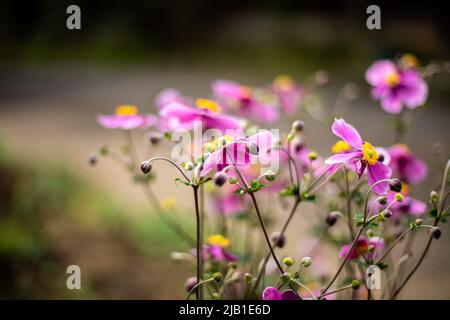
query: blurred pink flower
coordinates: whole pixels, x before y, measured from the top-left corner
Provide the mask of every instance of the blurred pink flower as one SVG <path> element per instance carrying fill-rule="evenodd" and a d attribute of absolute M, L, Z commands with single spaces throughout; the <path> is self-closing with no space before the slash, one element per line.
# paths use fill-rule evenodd
<path fill-rule="evenodd" d="M 159 110 L 161 110 L 171 103 L 176 102 L 188 106 L 190 105 L 190 101 L 186 98 L 181 95 L 180 92 L 175 89 L 169 88 L 167 88 L 159 93 L 156 98 L 155 101 L 156 105 Z"/>
<path fill-rule="evenodd" d="M 288 115 L 294 115 L 296 112 L 300 104 L 304 94 L 303 90 L 298 86 L 292 78 L 286 75 L 279 75 L 273 82 L 271 88 L 273 92 L 277 95 L 280 105 L 285 113 Z"/>
<path fill-rule="evenodd" d="M 357 241 L 356 245 L 351 251 L 348 258 L 350 260 L 354 260 L 367 253 L 369 259 L 377 258 L 379 256 L 379 252 L 384 249 L 384 239 L 379 237 L 371 237 L 369 240 L 365 237 L 360 237 Z M 339 256 L 342 260 L 347 255 L 351 247 L 351 244 L 346 244 L 340 249 Z"/>
<path fill-rule="evenodd" d="M 427 173 L 427 167 L 424 161 L 416 157 L 410 150 L 407 145 L 403 144 L 396 144 L 391 147 L 388 150 L 391 160 L 389 165 L 393 171 L 394 176 L 398 177 L 401 180 L 409 184 L 415 184 L 419 183 L 426 177 Z"/>
<path fill-rule="evenodd" d="M 97 122 L 106 128 L 113 129 L 118 129 L 129 130 L 139 128 L 146 128 L 155 125 L 158 121 L 157 117 L 153 115 L 144 115 L 138 114 L 138 110 L 136 106 L 132 105 L 121 105 L 116 108 L 116 113 L 112 115 L 99 115 L 97 118 Z"/>
<path fill-rule="evenodd" d="M 262 295 L 263 300 L 298 300 L 297 296 L 293 290 L 289 289 L 280 292 L 277 288 L 273 287 L 266 287 L 263 292 Z"/>
<path fill-rule="evenodd" d="M 372 93 L 374 98 L 381 101 L 381 106 L 385 111 L 393 114 L 397 114 L 401 112 L 404 104 L 408 109 L 413 109 L 424 104 L 427 98 L 428 92 L 428 87 L 426 83 L 422 78 L 418 70 L 413 68 L 403 69 L 398 68 L 391 60 L 381 60 L 374 63 L 366 72 L 366 81 L 373 86 Z"/>

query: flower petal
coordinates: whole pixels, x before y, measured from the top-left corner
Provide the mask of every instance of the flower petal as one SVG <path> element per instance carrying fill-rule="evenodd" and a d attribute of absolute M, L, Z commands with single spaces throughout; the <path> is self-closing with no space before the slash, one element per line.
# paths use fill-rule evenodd
<path fill-rule="evenodd" d="M 335 135 L 339 137 L 355 148 L 357 149 L 361 149 L 363 142 L 361 137 L 358 132 L 353 126 L 349 124 L 343 119 L 335 119 L 335 120 L 332 126 L 332 131 Z"/>
<path fill-rule="evenodd" d="M 378 161 L 375 165 L 368 165 L 367 175 L 368 181 L 370 186 L 372 186 L 378 181 L 385 179 L 390 179 L 392 171 L 388 166 Z M 379 195 L 384 194 L 388 191 L 389 187 L 389 182 L 382 182 L 378 184 L 373 188 L 374 192 Z"/>
<path fill-rule="evenodd" d="M 265 300 L 282 300 L 280 292 L 274 287 L 266 287 L 264 290 L 262 296 L 264 301 Z"/>
<path fill-rule="evenodd" d="M 347 163 L 354 159 L 359 158 L 362 156 L 360 151 L 356 151 L 358 152 L 353 152 L 341 154 L 336 154 L 331 156 L 325 160 L 325 164 L 330 164 L 328 165 L 336 164 Z"/>

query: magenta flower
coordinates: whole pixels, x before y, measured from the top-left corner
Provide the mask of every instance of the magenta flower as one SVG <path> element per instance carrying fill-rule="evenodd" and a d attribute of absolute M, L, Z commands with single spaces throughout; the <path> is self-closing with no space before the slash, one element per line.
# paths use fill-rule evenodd
<path fill-rule="evenodd" d="M 406 193 L 402 192 L 403 198 L 403 202 L 395 202 L 389 209 L 392 213 L 391 219 L 398 220 L 402 216 L 409 215 L 415 217 L 423 215 L 427 209 L 427 205 L 423 202 L 412 197 L 407 195 Z M 390 191 L 387 195 L 387 205 L 382 205 L 377 202 L 373 202 L 373 208 L 378 210 L 382 210 L 386 208 L 388 204 L 394 202 L 394 197 L 397 192 Z"/>
<path fill-rule="evenodd" d="M 349 260 L 353 260 L 358 258 L 363 255 L 368 254 L 368 258 L 371 259 L 377 258 L 379 256 L 379 252 L 384 248 L 384 239 L 379 237 L 371 237 L 369 240 L 365 237 L 360 237 L 357 241 L 356 245 L 351 251 L 348 258 Z M 342 260 L 347 255 L 351 247 L 351 244 L 346 244 L 340 249 L 339 256 Z"/>
<path fill-rule="evenodd" d="M 297 109 L 300 104 L 304 94 L 303 91 L 295 82 L 291 77 L 285 75 L 281 75 L 276 78 L 273 82 L 271 89 L 278 97 L 279 103 L 283 110 L 287 115 L 293 115 L 296 113 Z"/>
<path fill-rule="evenodd" d="M 231 109 L 235 109 L 240 116 L 247 117 L 263 123 L 271 123 L 276 121 L 279 116 L 278 109 L 274 106 L 263 101 L 263 94 L 257 95 L 254 89 L 239 84 L 235 82 L 223 80 L 217 80 L 212 84 L 212 88 L 215 95 L 224 106 Z M 268 98 L 273 99 L 273 96 Z"/>
<path fill-rule="evenodd" d="M 428 87 L 426 83 L 422 78 L 418 70 L 413 68 L 403 69 L 398 68 L 392 61 L 386 60 L 381 60 L 374 63 L 366 72 L 366 81 L 373 86 L 372 93 L 374 98 L 381 101 L 381 106 L 385 111 L 393 114 L 397 114 L 401 112 L 404 104 L 408 109 L 413 109 L 424 104 L 427 98 L 428 91 Z"/>
<path fill-rule="evenodd" d="M 164 131 L 172 131 L 176 129 L 183 130 L 190 130 L 194 128 L 194 122 L 200 122 L 203 130 L 215 128 L 224 132 L 228 129 L 236 130 L 242 128 L 242 121 L 234 117 L 221 114 L 221 109 L 219 105 L 213 101 L 206 99 L 196 99 L 197 108 L 191 107 L 179 102 L 172 102 L 166 105 L 160 112 L 160 128 Z"/>
<path fill-rule="evenodd" d="M 203 261 L 206 261 L 210 259 L 217 262 L 222 262 L 226 261 L 228 262 L 237 261 L 238 257 L 225 249 L 222 247 L 218 245 L 210 245 L 204 244 L 203 247 L 202 253 L 202 257 Z M 192 248 L 192 253 L 195 257 L 197 253 L 197 252 L 195 248 L 193 250 Z"/>
<path fill-rule="evenodd" d="M 173 102 L 175 102 L 189 106 L 190 103 L 188 99 L 182 96 L 179 91 L 175 90 L 177 89 L 168 88 L 160 92 L 157 96 L 155 100 L 156 105 L 159 110 L 163 109 L 164 108 L 168 105 Z"/>
<path fill-rule="evenodd" d="M 402 144 L 396 144 L 389 148 L 388 151 L 391 159 L 390 166 L 393 170 L 393 174 L 401 180 L 409 184 L 415 184 L 419 183 L 424 179 L 427 174 L 427 167 L 425 162 L 415 156 L 409 149 L 406 145 Z"/>
<path fill-rule="evenodd" d="M 348 152 L 344 153 L 338 153 L 325 160 L 325 164 L 330 165 L 330 169 L 331 171 L 336 169 L 336 165 L 341 164 L 352 166 L 360 178 L 367 167 L 367 177 L 369 185 L 373 187 L 374 192 L 378 194 L 383 194 L 387 192 L 389 186 L 387 182 L 381 182 L 374 186 L 375 183 L 381 180 L 390 178 L 391 174 L 391 169 L 381 161 L 379 154 L 375 148 L 368 141 L 363 141 L 357 130 L 351 125 L 346 122 L 342 119 L 335 119 L 335 120 L 332 126 L 332 132 L 343 140 L 350 148 Z"/>
<path fill-rule="evenodd" d="M 263 292 L 262 296 L 263 300 L 298 300 L 298 298 L 296 294 L 293 290 L 289 289 L 280 292 L 277 288 L 273 287 L 266 287 Z"/>
<path fill-rule="evenodd" d="M 103 126 L 110 129 L 118 129 L 129 130 L 139 128 L 146 128 L 155 125 L 158 121 L 156 116 L 152 115 L 142 115 L 138 114 L 138 110 L 136 106 L 132 105 L 121 105 L 116 108 L 116 113 L 113 115 L 99 115 L 97 118 L 97 122 Z"/>
<path fill-rule="evenodd" d="M 271 131 L 263 130 L 249 137 L 234 138 L 230 136 L 225 136 L 224 138 L 225 145 L 221 147 L 209 143 L 208 148 L 211 152 L 204 162 L 202 170 L 200 174 L 201 177 L 208 175 L 213 170 L 221 171 L 221 170 L 229 165 L 235 164 L 239 166 L 245 167 L 252 163 L 252 159 L 256 157 L 256 161 L 263 163 L 268 163 L 269 158 L 268 151 L 272 146 L 273 137 Z"/>

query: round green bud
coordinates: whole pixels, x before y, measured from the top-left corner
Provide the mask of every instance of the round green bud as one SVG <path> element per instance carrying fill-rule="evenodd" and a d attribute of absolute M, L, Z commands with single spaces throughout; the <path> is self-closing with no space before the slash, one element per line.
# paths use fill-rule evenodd
<path fill-rule="evenodd" d="M 311 257 L 307 256 L 305 257 L 303 257 L 301 261 L 301 265 L 307 268 L 308 267 L 312 264 L 312 260 Z"/>
<path fill-rule="evenodd" d="M 308 158 L 312 161 L 316 160 L 318 156 L 316 152 L 313 151 L 308 154 Z"/>
<path fill-rule="evenodd" d="M 230 184 L 234 184 L 238 183 L 238 179 L 234 177 L 230 177 L 228 180 L 228 181 Z"/>
<path fill-rule="evenodd" d="M 414 224 L 417 226 L 418 226 L 422 225 L 423 221 L 424 220 L 419 218 L 415 220 Z"/>
<path fill-rule="evenodd" d="M 244 279 L 246 283 L 250 283 L 253 279 L 253 276 L 249 273 L 245 273 L 244 275 Z"/>
<path fill-rule="evenodd" d="M 430 203 L 434 204 L 438 202 L 439 198 L 438 193 L 434 190 L 430 192 L 430 197 L 429 199 Z"/>
<path fill-rule="evenodd" d="M 212 294 L 212 299 L 215 300 L 219 300 L 221 299 L 221 295 L 219 293 L 215 292 L 213 293 Z"/>
<path fill-rule="evenodd" d="M 355 279 L 355 281 L 354 279 L 351 283 L 352 288 L 356 290 L 357 289 L 359 289 L 360 285 L 360 281 L 359 281 Z"/>
<path fill-rule="evenodd" d="M 223 278 L 221 273 L 219 272 L 215 272 L 212 277 L 213 277 L 214 281 L 219 282 L 221 282 Z"/>
<path fill-rule="evenodd" d="M 285 257 L 282 261 L 284 265 L 286 265 L 288 267 L 292 266 L 294 263 L 294 259 L 291 257 Z"/>
<path fill-rule="evenodd" d="M 403 200 L 403 195 L 400 193 L 396 193 L 394 197 L 395 200 L 399 202 L 402 202 Z"/>
<path fill-rule="evenodd" d="M 232 269 L 236 269 L 238 265 L 237 264 L 236 262 L 229 262 L 228 265 L 229 268 Z"/>
<path fill-rule="evenodd" d="M 288 272 L 284 272 L 280 277 L 282 281 L 287 282 L 291 279 L 291 274 Z"/>
<path fill-rule="evenodd" d="M 271 170 L 269 170 L 264 173 L 265 178 L 269 181 L 274 181 L 276 176 L 275 175 L 273 171 Z"/>
<path fill-rule="evenodd" d="M 292 123 L 292 129 L 297 132 L 299 132 L 303 130 L 304 128 L 304 123 L 302 121 L 298 120 L 297 120 Z"/>
<path fill-rule="evenodd" d="M 184 166 L 184 168 L 188 171 L 190 171 L 194 169 L 194 164 L 191 162 L 187 162 Z"/>
<path fill-rule="evenodd" d="M 380 205 L 386 205 L 387 203 L 387 197 L 383 196 L 379 196 L 376 200 Z"/>

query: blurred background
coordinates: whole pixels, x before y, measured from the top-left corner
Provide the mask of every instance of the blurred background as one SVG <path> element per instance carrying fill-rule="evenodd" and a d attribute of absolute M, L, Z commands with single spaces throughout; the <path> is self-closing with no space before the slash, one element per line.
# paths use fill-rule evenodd
<path fill-rule="evenodd" d="M 104 144 L 120 149 L 123 137 L 120 132 L 103 129 L 95 121 L 96 115 L 112 113 L 117 104 L 135 104 L 144 112 L 155 112 L 154 98 L 163 88 L 172 87 L 191 97 L 210 95 L 210 83 L 219 77 L 259 86 L 268 84 L 278 74 L 289 74 L 300 83 L 310 81 L 318 70 L 325 70 L 331 79 L 323 93 L 324 109 L 331 107 L 341 87 L 350 82 L 357 88 L 359 99 L 350 105 L 346 117 L 365 136 L 381 145 L 391 145 L 393 138 L 391 118 L 370 98 L 369 87 L 364 80 L 364 71 L 375 59 L 393 58 L 402 53 L 415 53 L 422 64 L 449 61 L 450 43 L 448 13 L 440 3 L 421 3 L 402 1 L 380 2 L 382 30 L 367 30 L 366 23 L 368 1 L 205 1 L 159 0 L 143 1 L 69 1 L 43 0 L 26 3 L 10 0 L 3 0 L 0 15 L 0 152 L 0 298 L 126 298 L 149 299 L 184 298 L 183 282 L 193 271 L 170 261 L 169 252 L 186 249 L 154 216 L 139 187 L 111 161 L 101 161 L 94 169 L 87 165 L 87 155 Z M 425 182 L 413 194 L 426 200 L 430 189 L 436 187 L 440 168 L 432 150 L 438 142 L 444 158 L 449 156 L 449 78 L 447 73 L 432 77 L 427 107 L 419 113 L 405 139 L 413 151 L 427 162 L 430 172 Z M 445 225 L 442 238 L 434 243 L 429 256 L 400 297 L 415 299 L 450 299 L 450 275 L 449 228 Z M 176 189 L 171 178 L 176 173 L 164 166 L 157 173 L 157 195 L 162 198 L 176 194 L 186 211 L 180 210 L 180 219 L 192 226 L 191 199 L 183 188 Z M 333 139 L 328 124 L 320 124 L 305 116 L 306 130 L 312 148 L 327 156 Z M 70 264 L 80 265 L 82 272 L 82 290 L 67 290 L 65 269 Z M 71 31 L 66 28 L 66 7 L 75 3 L 81 7 L 81 30 Z M 145 131 L 135 135 L 142 158 L 160 150 L 150 150 Z M 291 242 L 300 255 L 305 242 L 301 236 Z M 297 228 L 305 228 L 306 216 L 298 216 L 296 223 Z"/>

